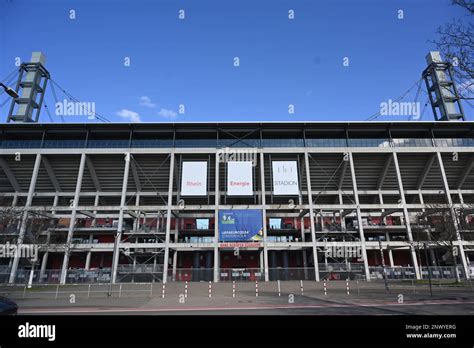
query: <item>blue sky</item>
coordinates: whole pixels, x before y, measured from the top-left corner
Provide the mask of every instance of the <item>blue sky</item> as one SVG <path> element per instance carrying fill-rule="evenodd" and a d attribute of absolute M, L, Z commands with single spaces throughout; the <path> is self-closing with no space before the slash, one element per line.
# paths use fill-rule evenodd
<path fill-rule="evenodd" d="M 420 78 L 427 52 L 435 48 L 428 41 L 434 38 L 437 26 L 465 14 L 445 0 L 335 0 L 331 1 L 297 0 L 224 1 L 220 0 L 77 0 L 0 0 L 0 79 L 15 69 L 15 57 L 28 62 L 32 51 L 42 51 L 47 57 L 46 65 L 53 79 L 81 101 L 95 103 L 96 112 L 112 121 L 166 122 L 171 121 L 237 121 L 306 120 L 325 121 L 363 120 L 380 110 L 380 102 L 399 97 Z M 87 122 L 87 116 L 65 116 L 66 122 Z M 46 102 L 53 112 L 55 101 L 50 89 L 46 94 Z M 407 116 L 385 116 L 384 120 L 406 120 Z M 431 109 L 427 108 L 422 120 L 433 120 Z M 8 103 L 0 111 L 3 123 L 6 117 Z M 185 20 L 177 18 L 180 9 L 185 10 Z M 240 67 L 234 67 L 234 57 L 240 57 Z M 288 19 L 288 10 L 294 10 L 295 19 Z M 185 114 L 178 113 L 180 103 L 185 106 Z M 48 123 L 49 119 L 43 109 L 41 119 Z M 289 104 L 294 105 L 294 114 L 287 113 Z M 414 101 L 415 90 L 407 97 L 407 101 Z M 349 66 L 343 66 L 343 57 L 349 57 Z M 470 115 L 474 110 L 465 104 L 466 114 Z M 125 57 L 130 57 L 130 66 L 124 66 Z M 74 10 L 76 18 L 70 20 L 70 10 Z M 422 94 L 419 101 L 424 104 L 427 95 Z M 67 98 L 57 90 L 59 100 Z M 397 18 L 400 8 L 405 19 Z M 7 97 L 2 93 L 0 103 Z M 52 113 L 56 122 L 61 119 Z"/>

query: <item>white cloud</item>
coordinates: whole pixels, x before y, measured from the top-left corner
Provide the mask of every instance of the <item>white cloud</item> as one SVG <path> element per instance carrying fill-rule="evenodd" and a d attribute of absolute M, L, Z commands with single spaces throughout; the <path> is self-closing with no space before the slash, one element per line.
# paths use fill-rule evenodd
<path fill-rule="evenodd" d="M 168 109 L 161 108 L 161 109 L 158 113 L 158 115 L 168 119 L 172 119 L 172 120 L 176 119 L 177 115 L 177 113 L 172 110 L 168 110 Z"/>
<path fill-rule="evenodd" d="M 139 114 L 133 111 L 125 109 L 123 109 L 119 111 L 115 114 L 123 118 L 132 122 L 141 122 L 141 120 Z"/>
<path fill-rule="evenodd" d="M 147 96 L 141 96 L 139 99 L 139 105 L 151 108 L 155 108 L 156 106 L 156 104 L 154 103 L 152 103 L 151 99 Z"/>

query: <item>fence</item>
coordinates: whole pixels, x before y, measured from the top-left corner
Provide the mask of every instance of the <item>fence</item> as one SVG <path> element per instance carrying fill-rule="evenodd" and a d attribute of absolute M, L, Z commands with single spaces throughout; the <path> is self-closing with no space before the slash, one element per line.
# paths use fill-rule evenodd
<path fill-rule="evenodd" d="M 339 298 L 358 297 L 359 295 L 384 298 L 388 295 L 392 300 L 397 297 L 393 294 L 402 294 L 411 295 L 410 299 L 419 299 L 428 296 L 446 296 L 450 298 L 460 296 L 474 296 L 471 281 L 464 280 L 459 283 L 441 279 L 433 281 L 432 286 L 428 286 L 427 282 L 418 282 L 414 280 L 392 281 L 386 289 L 383 281 L 375 280 L 371 282 L 351 281 L 302 281 L 238 282 L 234 281 L 214 283 L 202 282 L 181 283 L 175 282 L 165 284 L 149 283 L 124 283 L 112 284 L 108 283 L 70 284 L 63 285 L 57 284 L 34 284 L 30 289 L 26 284 L 0 286 L 0 295 L 15 299 L 67 300 L 69 304 L 70 298 L 92 299 L 149 298 L 166 299 L 172 302 L 177 301 L 181 298 L 210 299 L 234 299 L 247 301 L 257 297 L 267 299 L 271 297 L 303 296 L 311 298 Z M 109 306 L 112 302 L 102 302 L 104 306 Z"/>
<path fill-rule="evenodd" d="M 421 267 L 421 275 L 422 279 L 429 279 L 431 276 L 431 279 L 456 279 L 456 272 L 454 266 L 432 266 L 428 267 L 424 266 L 425 267 Z M 413 267 L 386 267 L 385 269 L 386 275 L 388 280 L 397 280 L 416 279 L 415 271 Z M 383 267 L 369 267 L 371 279 L 375 279 L 384 280 L 384 271 Z M 460 279 L 465 279 L 465 274 L 462 266 L 457 266 L 458 274 Z M 366 275 L 361 275 L 357 278 L 364 279 Z"/>
<path fill-rule="evenodd" d="M 124 266 L 118 267 L 116 281 L 120 283 L 143 283 L 162 282 L 163 276 L 162 266 L 141 265 L 136 267 Z M 362 264 L 330 263 L 326 264 L 319 264 L 319 272 L 320 280 L 343 280 L 347 279 L 354 280 L 365 280 L 365 272 Z M 88 270 L 80 269 L 68 270 L 66 278 L 66 284 L 108 283 L 112 280 L 110 267 L 96 270 Z M 182 281 L 205 282 L 214 280 L 214 268 L 181 268 L 176 270 L 168 269 L 167 281 Z M 290 281 L 294 280 L 315 281 L 314 267 L 296 268 L 268 268 L 268 276 L 270 281 Z M 220 268 L 219 273 L 219 281 L 265 281 L 265 272 L 259 268 Z M 437 267 L 432 266 L 421 268 L 422 279 L 456 279 L 455 266 L 445 266 Z M 59 284 L 61 275 L 61 269 L 45 270 L 40 278 L 40 271 L 36 269 L 33 273 L 32 284 Z M 385 270 L 388 280 L 403 280 L 416 279 L 415 270 L 411 267 L 386 267 Z M 15 284 L 27 284 L 30 279 L 31 271 L 27 269 L 19 269 L 15 280 Z M 369 267 L 370 276 L 371 280 L 384 280 L 384 269 L 380 267 Z M 0 272 L 0 284 L 8 283 L 10 274 L 6 269 Z M 459 279 L 466 279 L 462 266 L 458 266 Z"/>

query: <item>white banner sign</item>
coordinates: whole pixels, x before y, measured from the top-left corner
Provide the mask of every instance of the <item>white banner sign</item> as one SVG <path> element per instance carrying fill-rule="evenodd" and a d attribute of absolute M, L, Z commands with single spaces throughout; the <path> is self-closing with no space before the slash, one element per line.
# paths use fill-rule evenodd
<path fill-rule="evenodd" d="M 207 195 L 207 162 L 204 161 L 200 162 L 196 162 L 183 162 L 182 172 L 181 189 L 181 196 L 203 196 Z"/>
<path fill-rule="evenodd" d="M 299 195 L 299 185 L 298 178 L 297 161 L 272 161 L 273 181 L 273 195 Z"/>
<path fill-rule="evenodd" d="M 252 161 L 232 161 L 227 163 L 227 167 L 228 171 L 227 176 L 227 196 L 249 196 L 253 195 L 253 182 Z"/>

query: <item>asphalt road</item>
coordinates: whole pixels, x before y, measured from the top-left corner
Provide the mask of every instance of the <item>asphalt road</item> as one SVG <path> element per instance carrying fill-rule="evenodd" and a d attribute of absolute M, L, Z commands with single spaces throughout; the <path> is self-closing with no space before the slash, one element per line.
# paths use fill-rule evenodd
<path fill-rule="evenodd" d="M 431 297 L 428 287 L 423 285 L 414 288 L 405 284 L 391 284 L 390 292 L 386 292 L 382 284 L 360 284 L 356 287 L 353 283 L 348 295 L 345 282 L 329 283 L 326 296 L 321 284 L 306 283 L 302 292 L 299 282 L 281 284 L 280 293 L 274 283 L 259 284 L 258 297 L 253 284 L 244 283 L 236 285 L 235 297 L 232 296 L 232 284 L 224 283 L 213 285 L 212 295 L 209 299 L 207 283 L 189 283 L 185 293 L 183 283 L 169 284 L 163 299 L 162 284 L 156 284 L 153 289 L 148 285 L 123 286 L 108 294 L 104 289 L 88 289 L 88 286 L 64 286 L 56 294 L 53 288 L 42 288 L 25 291 L 3 290 L 3 294 L 13 298 L 19 304 L 19 315 L 38 315 L 42 314 L 55 315 L 79 315 L 83 314 L 106 315 L 124 314 L 129 315 L 303 315 L 474 315 L 474 290 L 467 288 L 451 287 L 435 288 Z"/>

